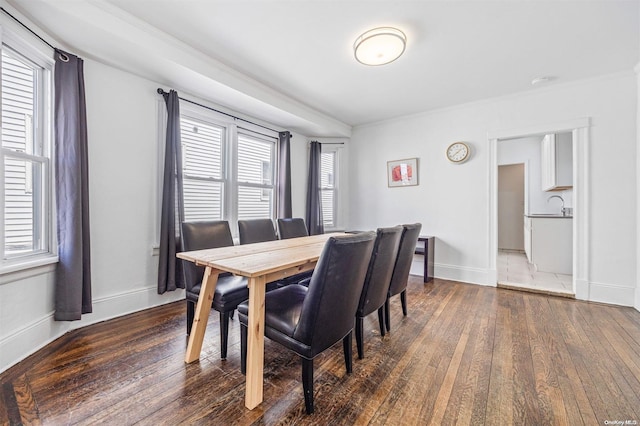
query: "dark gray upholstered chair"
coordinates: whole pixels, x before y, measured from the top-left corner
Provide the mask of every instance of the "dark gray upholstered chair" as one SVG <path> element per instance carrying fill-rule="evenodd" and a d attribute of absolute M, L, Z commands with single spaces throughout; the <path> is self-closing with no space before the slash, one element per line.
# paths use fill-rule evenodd
<path fill-rule="evenodd" d="M 228 331 L 229 319 L 238 304 L 248 299 L 247 279 L 229 274 L 221 274 L 218 279 L 212 303 L 212 308 L 220 313 L 221 358 L 226 359 L 227 351 Z M 182 246 L 184 251 L 190 251 L 213 248 L 233 246 L 233 241 L 228 222 L 224 221 L 203 221 L 199 222 L 182 222 Z M 188 261 L 183 261 L 186 290 L 187 316 L 187 334 L 190 334 L 195 311 L 195 306 L 198 300 L 205 268 Z"/>
<path fill-rule="evenodd" d="M 297 238 L 298 237 L 308 236 L 308 230 L 305 223 L 303 218 L 278 218 L 277 222 L 279 237 L 281 239 Z"/>
<path fill-rule="evenodd" d="M 287 239 L 308 236 L 308 230 L 303 218 L 279 218 L 277 221 L 279 239 Z M 299 283 L 308 286 L 308 282 L 312 274 L 312 271 L 302 273 L 283 279 L 280 283 L 281 286 L 295 283 Z"/>
<path fill-rule="evenodd" d="M 302 379 L 307 414 L 313 413 L 313 358 L 342 339 L 347 374 L 352 372 L 352 336 L 355 314 L 374 244 L 375 234 L 370 232 L 361 234 L 330 237 L 326 242 L 313 274 L 309 287 L 293 284 L 267 293 L 265 300 L 265 336 L 279 343 L 299 355 L 302 360 Z M 247 327 L 248 302 L 238 305 L 238 314 L 241 325 L 241 369 L 244 374 L 246 370 Z"/>
<path fill-rule="evenodd" d="M 364 356 L 363 341 L 363 325 L 365 317 L 377 310 L 381 336 L 385 336 L 385 329 L 384 312 L 391 278 L 396 260 L 401 237 L 404 229 L 402 225 L 390 228 L 377 228 L 377 235 L 356 313 L 356 337 L 358 356 L 361 360 Z"/>
<path fill-rule="evenodd" d="M 385 304 L 385 319 L 387 331 L 390 331 L 390 321 L 389 298 L 394 296 L 400 294 L 403 315 L 407 316 L 406 293 L 406 289 L 412 261 L 418 239 L 421 229 L 421 223 L 407 224 L 403 225 L 403 231 L 393 272 L 388 292 L 387 300 Z"/>
<path fill-rule="evenodd" d="M 251 220 L 238 220 L 239 236 L 241 245 L 262 242 L 278 240 L 277 238 L 272 220 L 270 219 L 253 219 Z"/>

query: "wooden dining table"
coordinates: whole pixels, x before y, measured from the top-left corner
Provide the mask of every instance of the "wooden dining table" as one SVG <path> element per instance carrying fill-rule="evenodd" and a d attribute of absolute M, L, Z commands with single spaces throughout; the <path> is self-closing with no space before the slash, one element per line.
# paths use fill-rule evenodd
<path fill-rule="evenodd" d="M 328 238 L 343 233 L 334 233 L 234 246 L 178 253 L 176 257 L 205 267 L 204 275 L 185 356 L 185 362 L 190 363 L 199 359 L 217 281 L 219 274 L 227 272 L 248 278 L 249 298 L 245 403 L 247 409 L 253 409 L 263 401 L 264 330 L 266 284 L 310 270 L 314 268 Z"/>

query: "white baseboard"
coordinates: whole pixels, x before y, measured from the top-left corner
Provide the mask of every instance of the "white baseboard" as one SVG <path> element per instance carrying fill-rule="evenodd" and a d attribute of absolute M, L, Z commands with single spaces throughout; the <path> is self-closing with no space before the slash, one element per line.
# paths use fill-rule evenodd
<path fill-rule="evenodd" d="M 103 321 L 146 309 L 184 299 L 184 289 L 159 295 L 155 286 L 150 286 L 99 298 L 93 299 L 93 313 L 83 315 L 82 320 L 69 322 L 65 321 L 55 321 L 53 311 L 46 314 L 4 338 L 0 342 L 0 373 L 19 362 L 43 347 L 70 331 Z"/>
<path fill-rule="evenodd" d="M 635 292 L 640 290 L 629 287 L 612 284 L 599 283 L 578 279 L 576 282 L 576 299 L 630 307 L 634 307 L 635 300 Z M 435 264 L 434 273 L 435 277 L 448 280 L 495 287 L 497 282 L 497 271 L 489 269 L 473 268 L 442 264 Z M 416 271 L 417 267 L 413 267 L 411 273 L 417 275 L 422 275 L 422 270 Z"/>
<path fill-rule="evenodd" d="M 591 282 L 589 286 L 588 299 L 590 301 L 632 307 L 634 306 L 635 288 L 604 283 Z"/>
<path fill-rule="evenodd" d="M 462 282 L 487 286 L 496 286 L 496 280 L 497 272 L 486 269 L 479 268 L 463 267 L 455 265 L 440 264 L 436 263 L 434 266 L 434 276 L 438 278 Z"/>

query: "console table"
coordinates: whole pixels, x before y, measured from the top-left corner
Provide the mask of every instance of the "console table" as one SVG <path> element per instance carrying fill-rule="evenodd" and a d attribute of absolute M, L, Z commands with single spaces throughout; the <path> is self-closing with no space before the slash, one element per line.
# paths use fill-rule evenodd
<path fill-rule="evenodd" d="M 425 244 L 422 246 L 418 245 L 415 250 L 415 254 L 424 255 L 424 283 L 430 282 L 433 278 L 434 272 L 434 255 L 435 237 L 431 236 L 419 236 L 418 241 Z"/>

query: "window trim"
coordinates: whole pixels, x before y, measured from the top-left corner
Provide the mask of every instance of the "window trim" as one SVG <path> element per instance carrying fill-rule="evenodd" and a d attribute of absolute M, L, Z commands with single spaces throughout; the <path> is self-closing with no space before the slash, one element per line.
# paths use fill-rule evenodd
<path fill-rule="evenodd" d="M 30 153 L 10 152 L 3 147 L 0 164 L 0 173 L 3 177 L 3 183 L 0 187 L 0 197 L 2 201 L 0 211 L 0 275 L 9 274 L 58 262 L 57 245 L 55 203 L 55 180 L 53 138 L 53 73 L 55 62 L 50 56 L 50 52 L 45 52 L 25 40 L 14 30 L 0 24 L 0 49 L 6 46 L 43 69 L 36 83 L 38 110 L 38 114 L 34 122 L 41 151 L 37 154 Z M 22 158 L 43 163 L 43 188 L 40 225 L 46 228 L 42 233 L 44 249 L 35 251 L 22 255 L 14 255 L 5 259 L 5 252 L 4 199 L 5 195 L 4 178 L 4 158 L 8 155 L 15 158 Z"/>

